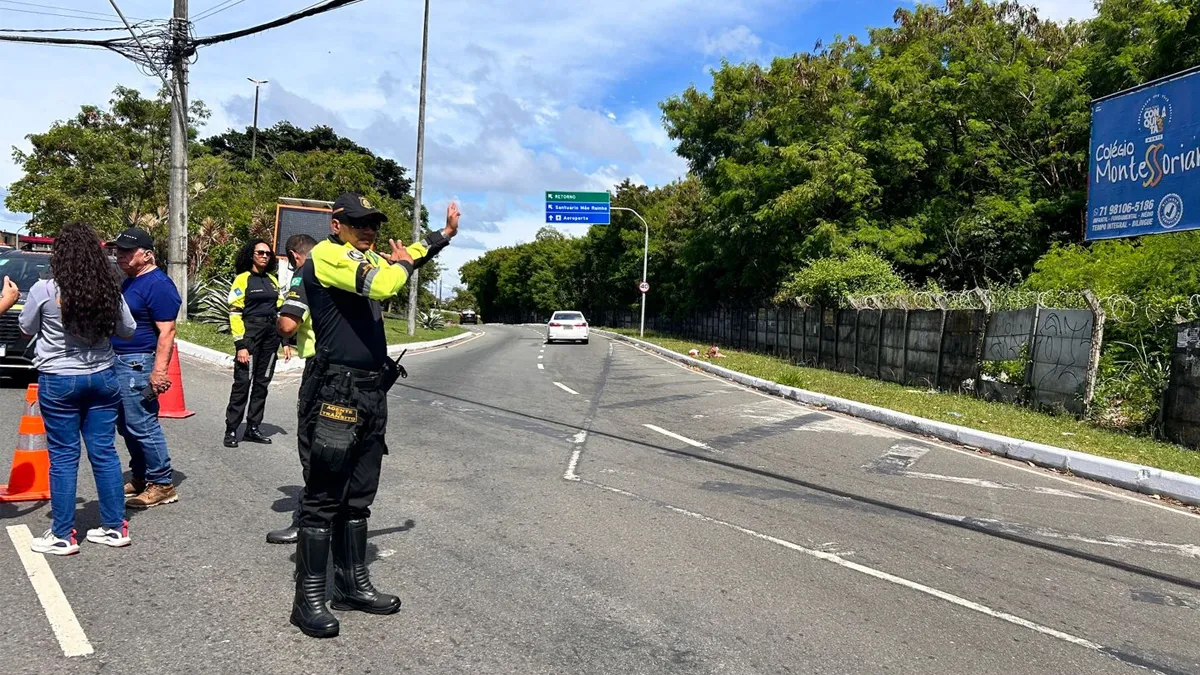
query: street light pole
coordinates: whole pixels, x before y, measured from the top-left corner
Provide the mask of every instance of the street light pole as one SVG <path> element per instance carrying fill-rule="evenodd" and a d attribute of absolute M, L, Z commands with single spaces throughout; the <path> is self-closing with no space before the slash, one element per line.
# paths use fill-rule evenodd
<path fill-rule="evenodd" d="M 633 209 L 624 207 L 611 207 L 611 210 L 618 211 L 624 211 L 632 213 L 643 223 L 645 229 L 644 248 L 643 266 L 642 283 L 647 282 L 648 268 L 648 224 L 645 220 L 638 212 Z M 641 306 L 641 318 L 639 332 L 639 337 L 644 337 L 645 312 L 646 308 L 646 297 L 647 293 L 642 293 Z"/>
<path fill-rule="evenodd" d="M 252 130 L 252 143 L 251 160 L 253 161 L 256 155 L 257 139 L 258 114 L 259 108 L 259 89 L 261 85 L 268 83 L 268 80 L 258 80 L 247 77 L 248 80 L 255 84 L 255 95 Z"/>
<path fill-rule="evenodd" d="M 421 219 L 421 199 L 423 172 L 424 135 L 425 119 L 427 59 L 430 4 L 429 0 L 425 0 L 420 84 L 416 158 L 414 180 L 413 233 L 413 242 L 419 241 L 422 232 Z M 419 298 L 419 271 L 415 269 L 409 282 L 410 290 L 409 294 L 408 335 L 415 335 L 417 306 Z"/>

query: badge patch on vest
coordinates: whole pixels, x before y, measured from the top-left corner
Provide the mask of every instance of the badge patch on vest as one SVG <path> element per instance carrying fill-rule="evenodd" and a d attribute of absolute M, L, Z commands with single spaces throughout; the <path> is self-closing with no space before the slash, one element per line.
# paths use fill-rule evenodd
<path fill-rule="evenodd" d="M 319 416 L 343 423 L 358 423 L 358 418 L 357 409 L 325 403 L 322 402 Z"/>
<path fill-rule="evenodd" d="M 365 262 L 365 257 L 363 253 L 355 249 L 350 249 L 347 253 L 347 257 L 352 260 L 359 262 Z"/>

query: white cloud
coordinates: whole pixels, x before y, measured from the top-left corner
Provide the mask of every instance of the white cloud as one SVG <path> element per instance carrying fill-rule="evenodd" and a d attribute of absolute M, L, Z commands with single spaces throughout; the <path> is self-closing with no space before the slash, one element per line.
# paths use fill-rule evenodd
<path fill-rule="evenodd" d="M 1059 22 L 1065 22 L 1071 19 L 1082 20 L 1094 17 L 1096 13 L 1092 0 L 1041 0 L 1030 3 L 1038 9 L 1038 16 L 1043 19 L 1047 19 Z"/>
<path fill-rule="evenodd" d="M 755 56 L 762 44 L 762 40 L 748 27 L 744 25 L 740 25 L 713 36 L 705 36 L 702 45 L 702 51 L 707 56 L 713 56 L 739 60 Z"/>

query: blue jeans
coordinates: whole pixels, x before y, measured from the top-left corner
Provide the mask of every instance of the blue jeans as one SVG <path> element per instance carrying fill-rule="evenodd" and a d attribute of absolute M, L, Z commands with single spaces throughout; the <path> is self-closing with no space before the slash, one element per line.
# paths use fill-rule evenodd
<path fill-rule="evenodd" d="M 143 392 L 149 385 L 149 379 L 155 360 L 155 353 L 139 354 L 117 354 L 114 369 L 119 382 L 121 403 L 117 418 L 117 429 L 125 441 L 130 457 L 130 467 L 135 481 L 144 481 L 149 484 L 173 485 L 173 478 L 166 440 L 158 419 L 159 405 L 158 400 L 146 401 L 143 397 Z"/>
<path fill-rule="evenodd" d="M 117 529 L 121 528 L 125 519 L 125 510 L 121 464 L 115 448 L 115 428 L 120 402 L 119 382 L 113 368 L 87 375 L 66 375 L 42 374 L 39 378 L 38 403 L 45 423 L 50 464 L 50 484 L 54 534 L 65 539 L 71 535 L 75 521 L 77 478 L 81 449 L 80 435 L 85 443 L 97 488 L 102 526 Z"/>

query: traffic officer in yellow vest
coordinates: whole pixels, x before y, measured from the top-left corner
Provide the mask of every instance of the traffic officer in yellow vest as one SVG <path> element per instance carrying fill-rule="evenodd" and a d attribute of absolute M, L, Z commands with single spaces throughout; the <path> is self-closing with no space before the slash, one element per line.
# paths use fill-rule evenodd
<path fill-rule="evenodd" d="M 300 410 L 307 412 L 299 426 L 300 443 L 309 443 L 310 465 L 303 495 L 296 559 L 296 588 L 290 621 L 309 637 L 332 637 L 338 635 L 339 623 L 326 606 L 326 573 L 331 550 L 334 564 L 332 608 L 390 615 L 398 611 L 402 602 L 396 596 L 378 592 L 371 583 L 366 564 L 367 521 L 378 486 L 382 460 L 386 452 L 387 392 L 400 375 L 399 365 L 389 360 L 380 301 L 398 294 L 415 269 L 438 253 L 457 234 L 459 214 L 456 204 L 448 206 L 445 228 L 408 247 L 390 240 L 391 254 L 384 258 L 373 250 L 379 227 L 387 218 L 362 196 L 346 192 L 335 201 L 332 212 L 332 236 L 316 245 L 300 274 L 316 337 L 314 367 L 307 375 L 313 384 L 301 393 Z"/>
<path fill-rule="evenodd" d="M 237 432 L 244 414 L 247 423 L 242 441 L 270 444 L 272 440 L 261 433 L 259 427 L 264 415 L 269 386 L 272 379 L 280 341 L 275 325 L 281 300 L 276 272 L 278 263 L 271 245 L 262 239 L 255 239 L 243 247 L 238 256 L 235 267 L 237 274 L 232 283 L 228 299 L 230 308 L 229 321 L 237 352 L 234 373 L 234 380 L 226 413 L 225 447 L 234 448 L 238 446 Z"/>
<path fill-rule="evenodd" d="M 312 395 L 304 396 L 305 388 L 310 386 L 313 380 L 308 376 L 314 365 L 315 341 L 310 314 L 304 289 L 301 270 L 304 266 L 311 250 L 318 243 L 308 234 L 297 234 L 289 237 L 285 244 L 285 250 L 293 275 L 277 321 L 277 331 L 287 344 L 294 342 L 298 355 L 306 361 L 301 381 L 301 393 L 298 403 L 298 418 L 302 421 L 307 413 L 300 406 L 300 401 L 315 399 Z M 268 532 L 266 538 L 268 543 L 279 544 L 295 544 L 298 538 L 299 522 L 299 503 L 303 495 L 302 491 L 297 496 L 297 505 L 294 511 L 291 526 Z M 305 481 L 309 471 L 309 445 L 305 442 L 306 438 L 301 434 L 298 445 L 299 455 Z"/>

